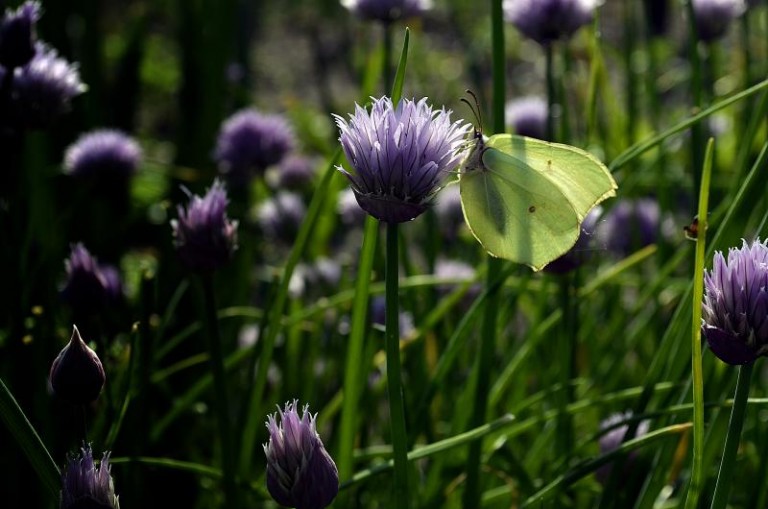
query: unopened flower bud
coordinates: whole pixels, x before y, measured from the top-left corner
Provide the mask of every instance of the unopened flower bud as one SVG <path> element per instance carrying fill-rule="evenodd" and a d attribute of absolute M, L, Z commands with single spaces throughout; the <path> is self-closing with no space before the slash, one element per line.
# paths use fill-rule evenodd
<path fill-rule="evenodd" d="M 75 405 L 84 405 L 97 399 L 104 385 L 106 378 L 102 364 L 95 352 L 85 344 L 76 326 L 74 326 L 71 340 L 62 350 L 53 362 L 50 372 L 50 382 L 54 393 L 59 397 Z"/>

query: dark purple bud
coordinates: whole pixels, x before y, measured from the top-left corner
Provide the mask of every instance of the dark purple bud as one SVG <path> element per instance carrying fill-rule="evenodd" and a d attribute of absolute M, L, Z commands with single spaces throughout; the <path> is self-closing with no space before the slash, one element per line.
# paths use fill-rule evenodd
<path fill-rule="evenodd" d="M 397 20 L 420 16 L 432 7 L 432 0 L 341 0 L 342 5 L 362 19 L 378 21 L 385 23 L 390 23 Z"/>
<path fill-rule="evenodd" d="M 397 223 L 409 221 L 426 211 L 445 176 L 457 167 L 461 159 L 461 151 L 469 126 L 462 121 L 451 123 L 449 110 L 433 110 L 425 98 L 417 102 L 403 98 L 395 108 L 389 97 L 375 99 L 370 113 L 358 105 L 348 122 L 340 116 L 334 115 L 340 131 L 340 141 L 347 158 L 354 170 L 352 174 L 342 168 L 338 168 L 349 180 L 360 206 L 371 215 L 384 222 Z"/>
<path fill-rule="evenodd" d="M 300 417 L 297 408 L 297 400 L 286 404 L 284 410 L 278 409 L 278 413 L 269 416 L 266 425 L 270 435 L 268 443 L 263 445 L 267 460 L 267 487 L 274 500 L 281 505 L 298 509 L 323 509 L 331 504 L 338 491 L 339 484 L 338 473 L 335 463 L 327 452 L 316 430 L 316 416 L 308 413 L 308 406 L 304 407 Z"/>
<path fill-rule="evenodd" d="M 21 116 L 25 125 L 31 128 L 46 128 L 58 117 L 69 110 L 71 100 L 78 95 L 86 91 L 87 87 L 81 82 L 77 66 L 59 57 L 57 51 L 38 42 L 35 55 L 29 63 L 23 67 L 15 69 L 13 84 L 13 96 L 19 108 Z"/>
<path fill-rule="evenodd" d="M 716 252 L 711 271 L 704 271 L 704 301 L 702 307 L 702 333 L 712 351 L 718 358 L 731 365 L 742 365 L 755 361 L 759 356 L 768 355 L 768 241 L 760 242 L 758 239 L 750 245 L 745 241 L 740 249 L 730 248 L 727 261 L 721 252 Z"/>
<path fill-rule="evenodd" d="M 570 272 L 582 265 L 588 260 L 592 252 L 592 248 L 591 244 L 594 237 L 599 217 L 602 213 L 602 207 L 597 207 L 592 208 L 581 224 L 581 232 L 574 246 L 566 253 L 545 266 L 544 271 L 549 273 L 562 274 Z"/>
<path fill-rule="evenodd" d="M 64 172 L 73 176 L 81 177 L 100 176 L 107 179 L 116 178 L 128 178 L 136 172 L 142 156 L 142 152 L 137 142 L 132 138 L 120 131 L 108 129 L 102 129 L 89 132 L 79 137 L 77 141 L 66 149 L 64 164 Z"/>
<path fill-rule="evenodd" d="M 592 21 L 595 9 L 603 2 L 599 0 L 504 0 L 503 5 L 504 17 L 506 21 L 511 23 L 525 36 L 542 45 L 548 45 L 557 40 L 570 38 L 578 29 Z"/>
<path fill-rule="evenodd" d="M 190 200 L 186 209 L 180 205 L 177 207 L 178 219 L 171 221 L 175 246 L 181 260 L 191 271 L 205 272 L 215 270 L 229 261 L 237 247 L 237 228 L 238 222 L 229 220 L 226 211 L 228 199 L 224 185 L 216 179 L 204 197 L 190 194 Z"/>
<path fill-rule="evenodd" d="M 545 140 L 548 120 L 548 106 L 546 100 L 539 97 L 531 96 L 520 98 L 507 102 L 505 109 L 505 115 L 507 124 L 511 126 L 514 133 L 520 135 Z"/>
<path fill-rule="evenodd" d="M 74 326 L 71 340 L 60 352 L 51 366 L 49 378 L 54 394 L 58 397 L 75 405 L 83 405 L 96 401 L 104 385 L 106 378 L 102 364 L 97 355 L 82 339 L 76 326 Z"/>
<path fill-rule="evenodd" d="M 262 174 L 269 166 L 279 163 L 294 147 L 294 133 L 283 116 L 263 114 L 251 108 L 235 113 L 223 123 L 220 130 L 214 155 L 221 173 L 238 183 L 248 182 L 253 174 Z"/>
<path fill-rule="evenodd" d="M 120 300 L 123 294 L 121 281 L 116 268 L 108 265 L 101 265 L 80 242 L 71 246 L 70 257 L 65 261 L 66 279 L 64 286 L 61 291 L 62 298 L 74 308 L 79 314 L 94 314 L 100 312 L 104 307 Z"/>
<path fill-rule="evenodd" d="M 4 17 L 0 23 L 0 64 L 7 69 L 12 69 L 26 65 L 35 55 L 35 45 L 36 41 L 35 26 L 41 15 L 41 7 L 38 1 L 28 1 L 23 4 L 15 11 L 7 10 Z"/>
<path fill-rule="evenodd" d="M 306 215 L 306 208 L 300 196 L 292 192 L 281 191 L 277 195 L 261 204 L 257 210 L 257 215 L 259 226 L 267 238 L 280 241 L 289 244 L 293 242 Z"/>
<path fill-rule="evenodd" d="M 59 509 L 119 509 L 119 500 L 115 493 L 109 462 L 110 452 L 105 452 L 98 467 L 95 465 L 90 444 L 82 446 L 80 455 L 74 454 L 69 455 L 67 464 L 62 473 L 62 486 Z"/>
<path fill-rule="evenodd" d="M 731 22 L 745 11 L 746 7 L 744 0 L 692 0 L 692 4 L 696 29 L 696 34 L 700 40 L 709 42 L 722 37 L 726 34 L 729 26 Z"/>

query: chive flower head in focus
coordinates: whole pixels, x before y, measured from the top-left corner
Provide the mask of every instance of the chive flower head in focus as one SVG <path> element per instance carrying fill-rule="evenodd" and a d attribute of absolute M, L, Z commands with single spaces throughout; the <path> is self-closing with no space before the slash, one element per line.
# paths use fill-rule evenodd
<path fill-rule="evenodd" d="M 110 452 L 105 452 L 98 467 L 95 466 L 91 446 L 87 444 L 82 447 L 79 455 L 75 454 L 69 456 L 67 464 L 62 473 L 62 489 L 60 493 L 60 509 L 119 509 L 119 501 L 116 495 L 109 462 Z"/>

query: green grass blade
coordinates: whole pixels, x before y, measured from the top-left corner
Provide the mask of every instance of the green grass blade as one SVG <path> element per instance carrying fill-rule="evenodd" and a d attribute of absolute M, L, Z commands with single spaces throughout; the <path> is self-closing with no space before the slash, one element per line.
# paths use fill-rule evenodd
<path fill-rule="evenodd" d="M 393 104 L 397 104 L 402 95 L 407 64 L 407 59 L 410 35 L 410 30 L 406 26 L 403 45 L 398 65 L 392 87 L 391 97 Z"/>

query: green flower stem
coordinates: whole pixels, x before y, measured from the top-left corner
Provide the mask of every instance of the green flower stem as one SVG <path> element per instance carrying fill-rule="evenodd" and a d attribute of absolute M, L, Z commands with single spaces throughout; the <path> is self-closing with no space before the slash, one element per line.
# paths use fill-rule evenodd
<path fill-rule="evenodd" d="M 225 497 L 225 505 L 232 508 L 237 506 L 237 497 L 235 477 L 235 460 L 233 442 L 233 430 L 230 429 L 228 395 L 221 342 L 219 333 L 212 274 L 208 273 L 201 275 L 205 305 L 205 316 L 206 328 L 211 367 L 213 376 L 215 400 L 214 405 L 216 413 L 222 458 L 222 466 Z"/>
<path fill-rule="evenodd" d="M 714 140 L 710 139 L 707 148 L 704 160 L 699 197 L 698 219 L 699 231 L 697 238 L 693 290 L 692 323 L 692 356 L 691 360 L 692 372 L 693 414 L 693 460 L 690 487 L 687 495 L 685 509 L 695 509 L 698 505 L 698 501 L 703 483 L 705 434 L 704 429 L 704 405 L 701 337 L 701 304 L 703 297 L 704 275 L 704 261 L 706 249 L 706 236 L 708 203 L 714 145 Z"/>
<path fill-rule="evenodd" d="M 731 415 L 722 458 L 712 503 L 710 509 L 724 509 L 726 505 L 730 490 L 732 477 L 742 430 L 754 363 L 753 362 L 740 367 Z"/>
<path fill-rule="evenodd" d="M 367 317 L 370 289 L 370 280 L 377 242 L 379 222 L 370 215 L 366 220 L 362 249 L 355 290 L 355 299 L 353 303 L 350 337 L 347 349 L 346 366 L 344 373 L 343 399 L 341 415 L 339 450 L 337 461 L 340 479 L 345 480 L 352 476 L 353 470 L 353 456 L 354 444 L 358 420 L 358 401 L 363 383 L 361 375 L 365 360 L 364 351 L 365 333 L 368 326 Z"/>
<path fill-rule="evenodd" d="M 487 260 L 486 285 L 487 301 L 483 318 L 480 351 L 475 368 L 475 391 L 469 427 L 474 428 L 483 424 L 486 417 L 490 384 L 490 368 L 496 343 L 498 310 L 498 301 L 497 297 L 499 288 L 496 284 L 496 275 L 502 272 L 504 264 L 501 260 L 488 255 Z M 500 133 L 505 131 L 504 105 L 506 99 L 505 72 L 504 30 L 502 0 L 491 0 L 491 16 L 493 95 L 493 132 Z M 476 440 L 469 445 L 466 469 L 466 480 L 463 501 L 463 509 L 475 509 L 481 506 L 480 471 L 483 440 Z"/>
<path fill-rule="evenodd" d="M 389 400 L 392 439 L 394 458 L 394 486 L 395 508 L 400 509 L 405 509 L 409 506 L 408 487 L 408 469 L 407 458 L 408 448 L 401 377 L 399 338 L 399 296 L 398 265 L 399 261 L 398 250 L 398 223 L 388 223 L 385 268 L 386 291 L 385 296 L 386 303 L 385 322 L 386 331 L 385 335 L 387 366 L 387 381 Z"/>

